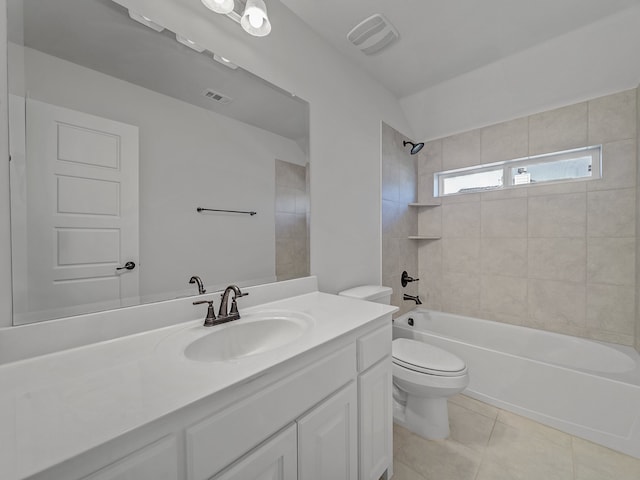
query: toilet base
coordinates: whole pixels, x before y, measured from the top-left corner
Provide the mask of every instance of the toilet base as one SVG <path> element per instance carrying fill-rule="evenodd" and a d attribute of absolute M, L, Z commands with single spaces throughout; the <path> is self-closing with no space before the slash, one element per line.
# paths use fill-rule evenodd
<path fill-rule="evenodd" d="M 450 433 L 447 398 L 439 398 L 417 397 L 408 395 L 406 407 L 394 400 L 393 410 L 394 416 L 394 422 L 413 432 L 424 438 L 432 440 L 440 440 L 449 437 Z"/>

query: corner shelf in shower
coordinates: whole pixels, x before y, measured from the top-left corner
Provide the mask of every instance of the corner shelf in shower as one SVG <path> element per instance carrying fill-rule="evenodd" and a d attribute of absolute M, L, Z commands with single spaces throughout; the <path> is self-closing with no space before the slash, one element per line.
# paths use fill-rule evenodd
<path fill-rule="evenodd" d="M 442 238 L 439 236 L 430 236 L 420 235 L 416 235 L 414 236 L 409 236 L 408 239 L 413 240 L 436 240 Z"/>
<path fill-rule="evenodd" d="M 439 203 L 409 203 L 408 206 L 411 207 L 437 207 L 442 205 Z"/>

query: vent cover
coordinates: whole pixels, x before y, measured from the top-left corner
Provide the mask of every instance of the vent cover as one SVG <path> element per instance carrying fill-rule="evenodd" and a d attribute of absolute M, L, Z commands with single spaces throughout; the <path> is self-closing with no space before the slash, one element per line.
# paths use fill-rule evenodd
<path fill-rule="evenodd" d="M 208 89 L 203 92 L 204 96 L 208 98 L 221 104 L 229 104 L 233 99 L 220 93 L 210 89 Z"/>
<path fill-rule="evenodd" d="M 398 39 L 399 35 L 395 27 L 381 14 L 374 14 L 357 25 L 347 35 L 348 40 L 367 55 L 371 55 L 380 51 Z"/>

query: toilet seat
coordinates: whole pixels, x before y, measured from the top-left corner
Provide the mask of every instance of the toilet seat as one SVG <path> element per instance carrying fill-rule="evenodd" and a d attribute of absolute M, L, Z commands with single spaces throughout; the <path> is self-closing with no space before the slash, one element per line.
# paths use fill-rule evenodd
<path fill-rule="evenodd" d="M 400 338 L 392 341 L 392 358 L 394 364 L 412 371 L 424 374 L 445 377 L 453 377 L 462 376 L 467 373 L 467 368 L 463 360 L 453 354 L 435 346 L 418 341 L 409 339 Z"/>

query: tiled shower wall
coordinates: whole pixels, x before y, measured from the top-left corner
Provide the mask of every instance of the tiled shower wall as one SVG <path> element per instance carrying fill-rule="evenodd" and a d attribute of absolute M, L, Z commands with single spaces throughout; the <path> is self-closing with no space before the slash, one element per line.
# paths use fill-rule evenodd
<path fill-rule="evenodd" d="M 408 148 L 403 147 L 403 141 L 410 139 L 383 123 L 382 130 L 382 284 L 393 288 L 392 304 L 401 308 L 396 317 L 415 307 L 413 302 L 401 300 L 404 292 L 415 295 L 419 292 L 414 282 L 403 289 L 400 282 L 402 271 L 406 270 L 410 276 L 417 277 L 418 255 L 418 246 L 415 240 L 409 240 L 407 236 L 416 234 L 418 221 L 417 210 L 407 205 L 416 201 L 417 175 L 416 156 L 411 156 Z"/>
<path fill-rule="evenodd" d="M 310 265 L 308 219 L 309 215 L 308 168 L 295 164 L 275 159 L 275 204 L 276 276 L 278 281 L 291 279 L 309 275 Z"/>
<path fill-rule="evenodd" d="M 634 346 L 636 324 L 640 319 L 636 314 L 636 224 L 638 220 L 637 193 L 637 89 L 589 101 L 429 142 L 418 157 L 418 198 L 420 202 L 432 200 L 434 172 L 598 144 L 603 144 L 603 178 L 598 180 L 534 186 L 492 192 L 465 194 L 442 198 L 441 206 L 419 208 L 419 232 L 423 235 L 440 235 L 442 239 L 419 241 L 419 291 L 425 305 L 435 309 Z"/>

